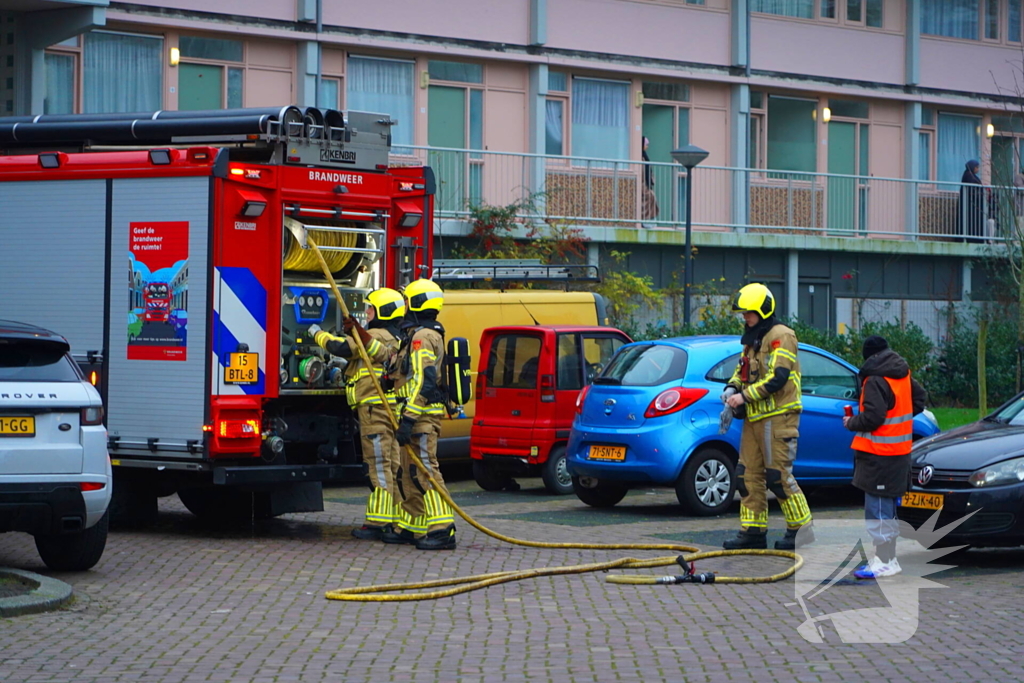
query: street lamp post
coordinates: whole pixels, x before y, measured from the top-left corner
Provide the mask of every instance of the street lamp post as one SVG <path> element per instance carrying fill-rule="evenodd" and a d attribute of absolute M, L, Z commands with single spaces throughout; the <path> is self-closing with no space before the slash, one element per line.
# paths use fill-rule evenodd
<path fill-rule="evenodd" d="M 687 169 L 686 188 L 685 237 L 685 265 L 683 301 L 684 309 L 684 325 L 690 325 L 690 297 L 693 280 L 692 237 L 692 183 L 693 169 L 709 155 L 708 151 L 693 145 L 687 145 L 671 152 L 672 158 Z"/>

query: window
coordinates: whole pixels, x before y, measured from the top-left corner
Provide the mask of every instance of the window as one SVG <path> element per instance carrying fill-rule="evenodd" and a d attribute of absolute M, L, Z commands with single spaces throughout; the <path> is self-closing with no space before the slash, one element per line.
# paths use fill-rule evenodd
<path fill-rule="evenodd" d="M 163 41 L 162 37 L 94 31 L 85 35 L 83 58 L 83 113 L 96 113 L 155 111 L 161 109 L 163 86 Z"/>
<path fill-rule="evenodd" d="M 565 101 L 558 99 L 547 99 L 546 104 L 545 145 L 545 154 L 550 155 L 564 155 L 564 111 Z"/>
<path fill-rule="evenodd" d="M 583 376 L 578 334 L 558 334 L 556 368 L 557 376 L 557 390 L 580 390 L 583 386 Z"/>
<path fill-rule="evenodd" d="M 585 380 L 588 385 L 606 368 L 617 350 L 626 342 L 622 339 L 615 337 L 603 337 L 584 335 L 583 340 L 585 367 Z"/>
<path fill-rule="evenodd" d="M 937 138 L 937 181 L 959 183 L 968 160 L 980 158 L 980 117 L 956 114 L 939 113 L 938 117 Z"/>
<path fill-rule="evenodd" d="M 767 168 L 774 170 L 812 172 L 816 171 L 816 117 L 817 101 L 777 96 L 770 96 L 768 100 L 767 133 Z"/>
<path fill-rule="evenodd" d="M 928 130 L 919 132 L 918 180 L 927 181 L 931 179 L 931 161 L 932 153 L 931 149 L 932 139 L 932 133 Z"/>
<path fill-rule="evenodd" d="M 391 127 L 393 146 L 413 145 L 414 98 L 414 63 L 410 61 L 351 56 L 348 59 L 348 71 L 346 99 L 347 107 L 353 110 L 387 113 L 397 120 L 399 125 Z"/>
<path fill-rule="evenodd" d="M 866 8 L 867 12 L 866 21 L 866 26 L 874 28 L 879 28 L 883 27 L 883 0 L 866 0 Z"/>
<path fill-rule="evenodd" d="M 654 82 L 642 82 L 642 93 L 645 99 L 652 99 L 668 101 L 685 102 L 690 102 L 690 88 L 688 84 L 678 83 Z"/>
<path fill-rule="evenodd" d="M 677 347 L 659 344 L 646 344 L 632 347 L 615 356 L 607 370 L 595 383 L 600 384 L 619 384 L 623 386 L 653 386 L 671 381 L 679 381 L 685 373 L 687 361 L 687 352 Z"/>
<path fill-rule="evenodd" d="M 932 35 L 976 40 L 979 38 L 980 0 L 932 0 L 927 10 L 921 12 L 921 33 Z"/>
<path fill-rule="evenodd" d="M 751 0 L 751 11 L 754 12 L 794 17 L 807 18 L 809 19 L 814 18 L 814 4 L 813 0 Z"/>
<path fill-rule="evenodd" d="M 53 343 L 15 340 L 4 345 L 4 353 L 0 358 L 0 380 L 55 382 L 74 382 L 82 380 L 77 368 L 61 347 Z"/>
<path fill-rule="evenodd" d="M 75 75 L 77 58 L 76 54 L 66 54 L 46 53 L 44 57 L 46 80 L 46 93 L 44 101 L 44 114 L 69 114 L 74 113 L 75 90 Z"/>
<path fill-rule="evenodd" d="M 840 117 L 864 119 L 869 118 L 869 107 L 868 103 L 848 100 L 829 99 L 829 106 L 832 117 Z"/>
<path fill-rule="evenodd" d="M 801 368 L 801 388 L 803 394 L 849 399 L 857 396 L 858 389 L 857 376 L 845 367 L 832 360 L 802 349 L 799 353 L 799 361 Z"/>
<path fill-rule="evenodd" d="M 531 335 L 501 335 L 494 340 L 489 355 L 486 379 L 488 387 L 505 388 L 537 389 L 539 360 L 541 350 L 541 338 Z"/>
<path fill-rule="evenodd" d="M 483 67 L 478 64 L 433 60 L 429 60 L 428 65 L 428 72 L 431 80 L 437 80 L 481 84 L 483 83 Z"/>
<path fill-rule="evenodd" d="M 823 18 L 834 19 L 836 16 L 836 0 L 821 0 L 820 9 L 819 7 L 820 17 Z"/>
<path fill-rule="evenodd" d="M 1021 0 L 1008 0 L 1008 34 L 1007 39 L 1011 42 L 1021 42 Z"/>
<path fill-rule="evenodd" d="M 572 156 L 618 159 L 629 159 L 629 82 L 573 77 L 572 82 Z"/>
<path fill-rule="evenodd" d="M 317 106 L 321 108 L 332 109 L 340 109 L 341 105 L 340 101 L 341 83 L 340 79 L 336 78 L 328 78 L 322 77 L 321 80 Z"/>
<path fill-rule="evenodd" d="M 985 0 L 985 38 L 988 40 L 999 40 L 999 4 L 998 0 Z"/>
<path fill-rule="evenodd" d="M 244 45 L 242 41 L 181 35 L 179 42 L 182 60 L 178 68 L 178 84 L 179 110 L 200 110 L 225 108 L 239 108 L 243 106 L 244 68 L 241 64 L 244 59 Z M 239 63 L 234 67 L 229 63 Z"/>

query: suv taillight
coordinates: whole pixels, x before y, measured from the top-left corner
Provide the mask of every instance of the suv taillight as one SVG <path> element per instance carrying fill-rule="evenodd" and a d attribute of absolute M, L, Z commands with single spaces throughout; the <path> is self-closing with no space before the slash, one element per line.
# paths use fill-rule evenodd
<path fill-rule="evenodd" d="M 540 382 L 541 402 L 555 402 L 555 388 L 554 375 L 546 374 L 540 376 Z"/>
<path fill-rule="evenodd" d="M 649 405 L 644 415 L 645 418 L 657 417 L 677 412 L 691 405 L 709 393 L 707 389 L 674 387 L 661 392 Z"/>
<path fill-rule="evenodd" d="M 581 414 L 583 405 L 587 394 L 591 386 L 592 385 L 587 384 L 577 396 L 576 405 L 576 414 Z"/>
<path fill-rule="evenodd" d="M 95 407 L 90 407 L 82 408 L 80 412 L 80 425 L 85 426 L 92 426 L 101 425 L 103 421 L 104 411 L 102 406 L 97 406 Z"/>

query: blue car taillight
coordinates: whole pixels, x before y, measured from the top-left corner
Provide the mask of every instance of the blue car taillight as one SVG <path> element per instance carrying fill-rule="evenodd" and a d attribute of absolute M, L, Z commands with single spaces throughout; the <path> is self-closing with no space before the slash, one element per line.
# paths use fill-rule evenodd
<path fill-rule="evenodd" d="M 661 392 L 650 404 L 645 412 L 644 417 L 649 418 L 657 417 L 677 412 L 695 403 L 709 393 L 707 389 L 673 387 Z"/>

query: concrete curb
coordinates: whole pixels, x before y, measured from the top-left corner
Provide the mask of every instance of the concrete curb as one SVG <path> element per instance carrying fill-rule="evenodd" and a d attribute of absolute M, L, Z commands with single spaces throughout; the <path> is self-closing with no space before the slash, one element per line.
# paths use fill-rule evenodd
<path fill-rule="evenodd" d="M 29 594 L 7 598 L 0 598 L 0 618 L 17 616 L 53 610 L 71 601 L 73 589 L 70 585 L 58 580 L 26 571 L 0 567 L 0 575 L 12 576 L 28 581 L 36 586 Z"/>

